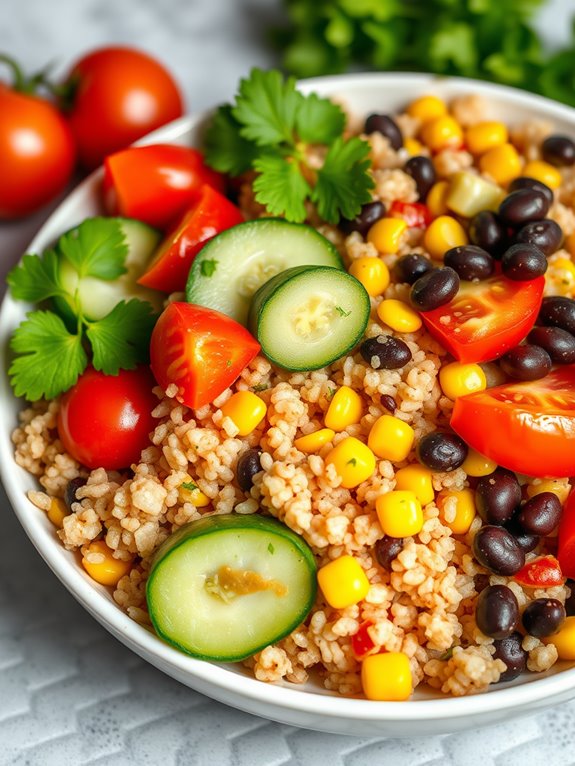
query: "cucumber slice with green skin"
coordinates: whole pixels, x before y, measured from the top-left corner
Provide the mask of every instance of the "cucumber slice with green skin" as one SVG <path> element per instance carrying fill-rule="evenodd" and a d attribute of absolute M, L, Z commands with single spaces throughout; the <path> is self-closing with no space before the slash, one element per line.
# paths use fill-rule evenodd
<path fill-rule="evenodd" d="M 344 271 L 328 267 L 316 266 L 293 267 L 271 279 L 260 288 L 254 296 L 250 309 L 248 327 L 257 338 L 267 358 L 278 365 L 290 370 L 304 371 L 322 368 L 342 357 L 357 345 L 366 330 L 371 308 L 369 295 L 363 286 L 356 278 Z"/>
<path fill-rule="evenodd" d="M 314 264 L 343 269 L 342 261 L 335 247 L 314 228 L 304 224 L 291 223 L 281 219 L 264 218 L 239 224 L 215 236 L 197 255 L 190 270 L 186 290 L 186 301 L 218 310 L 245 325 L 252 296 L 261 285 L 275 275 L 292 266 Z"/>
<path fill-rule="evenodd" d="M 302 538 L 274 519 L 255 515 L 230 514 L 203 518 L 185 525 L 165 541 L 154 557 L 146 591 L 149 613 L 155 630 L 164 640 L 188 654 L 202 659 L 222 661 L 237 661 L 250 656 L 287 635 L 304 621 L 314 602 L 317 589 L 316 564 L 312 551 Z"/>
<path fill-rule="evenodd" d="M 138 285 L 137 280 L 143 272 L 162 238 L 161 232 L 136 219 L 116 218 L 122 227 L 128 247 L 128 252 L 125 263 L 127 271 L 116 279 L 110 281 L 90 276 L 80 278 L 74 266 L 64 257 L 60 255 L 60 283 L 73 298 L 67 299 L 59 297 L 54 300 L 56 308 L 66 319 L 73 321 L 78 309 L 88 321 L 97 321 L 105 316 L 122 300 L 128 301 L 134 298 L 149 302 L 157 312 L 161 310 L 165 296 L 160 292 Z"/>

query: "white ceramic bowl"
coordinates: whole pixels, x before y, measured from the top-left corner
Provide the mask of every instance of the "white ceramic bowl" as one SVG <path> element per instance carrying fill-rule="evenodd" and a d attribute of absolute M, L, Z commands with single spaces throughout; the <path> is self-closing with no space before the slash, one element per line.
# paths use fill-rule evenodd
<path fill-rule="evenodd" d="M 3 415 L 0 430 L 0 469 L 4 485 L 20 522 L 45 561 L 79 602 L 112 634 L 146 660 L 183 683 L 215 699 L 251 713 L 286 723 L 313 729 L 364 736 L 384 735 L 411 736 L 455 731 L 503 719 L 575 697 L 575 669 L 562 664 L 543 675 L 528 674 L 510 684 L 497 685 L 485 693 L 458 699 L 440 696 L 429 690 L 418 690 L 410 702 L 376 702 L 334 696 L 310 682 L 304 687 L 287 684 L 269 685 L 250 678 L 240 667 L 203 662 L 189 657 L 168 646 L 151 632 L 134 622 L 116 605 L 107 589 L 94 583 L 79 566 L 74 555 L 62 548 L 47 517 L 27 500 L 26 491 L 36 487 L 34 479 L 14 463 L 10 434 L 17 421 L 17 412 L 22 405 L 13 396 L 6 376 L 8 339 L 28 308 L 6 296 L 0 315 L 0 349 L 3 372 L 0 376 L 0 405 Z M 398 111 L 411 99 L 425 93 L 434 93 L 447 99 L 464 94 L 475 93 L 487 96 L 494 115 L 511 124 L 532 118 L 549 118 L 559 132 L 575 135 L 575 110 L 520 91 L 469 80 L 406 74 L 366 74 L 323 78 L 303 82 L 302 89 L 340 98 L 360 117 L 373 111 Z M 29 252 L 39 253 L 64 231 L 87 217 L 101 212 L 99 188 L 103 174 L 100 169 L 82 183 L 53 214 L 30 245 Z M 205 114 L 181 119 L 153 133 L 144 142 L 170 142 L 190 145 L 197 141 Z"/>

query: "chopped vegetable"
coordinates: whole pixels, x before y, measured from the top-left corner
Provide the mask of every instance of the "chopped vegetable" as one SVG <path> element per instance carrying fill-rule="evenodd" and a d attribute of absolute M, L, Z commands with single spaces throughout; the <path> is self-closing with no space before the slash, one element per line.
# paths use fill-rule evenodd
<path fill-rule="evenodd" d="M 565 581 L 565 577 L 562 571 L 559 561 L 551 555 L 537 557 L 531 560 L 527 563 L 517 572 L 513 576 L 515 580 L 525 587 L 536 588 L 549 588 L 563 585 Z"/>
<path fill-rule="evenodd" d="M 558 549 L 557 556 L 562 570 L 565 576 L 575 580 L 575 490 L 571 490 L 564 507 L 558 531 Z"/>

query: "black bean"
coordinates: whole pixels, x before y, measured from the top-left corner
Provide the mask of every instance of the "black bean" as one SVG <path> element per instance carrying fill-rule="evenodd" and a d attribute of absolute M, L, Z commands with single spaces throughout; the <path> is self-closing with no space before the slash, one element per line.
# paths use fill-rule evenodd
<path fill-rule="evenodd" d="M 504 585 L 490 585 L 481 591 L 477 599 L 475 616 L 477 625 L 486 636 L 500 640 L 506 638 L 516 631 L 519 621 L 519 608 L 516 596 L 511 589 Z"/>
<path fill-rule="evenodd" d="M 523 635 L 517 631 L 507 637 L 493 642 L 494 650 L 493 658 L 502 660 L 508 668 L 502 673 L 498 682 L 503 682 L 510 681 L 518 677 L 526 668 L 528 656 L 528 652 L 522 648 Z"/>
<path fill-rule="evenodd" d="M 472 243 L 482 248 L 491 254 L 494 258 L 499 258 L 508 245 L 507 228 L 495 213 L 487 210 L 479 213 L 471 219 L 469 227 L 469 235 Z"/>
<path fill-rule="evenodd" d="M 527 281 L 535 279 L 545 273 L 548 267 L 548 263 L 544 253 L 535 245 L 527 243 L 519 243 L 513 245 L 505 251 L 502 257 L 502 269 L 503 273 L 506 277 L 515 281 Z"/>
<path fill-rule="evenodd" d="M 534 221 L 538 221 L 544 218 L 550 208 L 550 203 L 547 197 L 540 191 L 536 189 L 517 189 L 506 196 L 501 203 L 498 211 L 500 219 L 506 224 L 513 227 L 518 227 Z"/>
<path fill-rule="evenodd" d="M 502 370 L 510 377 L 517 380 L 526 381 L 531 381 L 543 378 L 551 370 L 552 364 L 551 358 L 545 349 L 535 345 L 529 344 L 525 344 L 516 347 L 502 356 L 499 361 Z"/>
<path fill-rule="evenodd" d="M 508 530 L 513 536 L 524 553 L 528 553 L 536 549 L 540 542 L 540 537 L 536 535 L 530 534 L 521 528 L 517 520 L 517 514 L 511 521 L 504 525 L 506 530 Z"/>
<path fill-rule="evenodd" d="M 575 299 L 559 296 L 550 296 L 543 299 L 543 300 L 537 323 L 549 326 L 555 326 L 575 335 Z"/>
<path fill-rule="evenodd" d="M 561 135 L 552 135 L 545 139 L 542 144 L 541 149 L 543 159 L 550 164 L 557 167 L 572 166 L 575 162 L 575 143 L 571 138 Z"/>
<path fill-rule="evenodd" d="M 432 470 L 446 472 L 452 471 L 462 465 L 468 455 L 468 446 L 458 435 L 436 431 L 426 435 L 419 440 L 416 449 L 416 454 L 419 462 Z"/>
<path fill-rule="evenodd" d="M 416 156 L 409 159 L 404 166 L 404 170 L 408 175 L 412 177 L 416 184 L 420 202 L 425 200 L 429 191 L 436 181 L 436 172 L 433 163 L 429 158 L 422 156 Z"/>
<path fill-rule="evenodd" d="M 363 205 L 358 215 L 352 219 L 342 219 L 339 225 L 340 229 L 346 234 L 350 234 L 353 232 L 359 232 L 365 238 L 372 225 L 385 216 L 387 210 L 381 201 L 373 201 Z"/>
<path fill-rule="evenodd" d="M 478 562 L 492 573 L 499 575 L 509 576 L 519 571 L 525 563 L 525 554 L 511 533 L 503 527 L 491 525 L 487 525 L 480 528 L 476 534 L 473 543 L 473 552 Z"/>
<path fill-rule="evenodd" d="M 86 479 L 79 476 L 69 481 L 66 487 L 64 495 L 64 500 L 67 507 L 71 512 L 71 507 L 73 502 L 79 502 L 76 494 L 77 490 L 86 485 Z"/>
<path fill-rule="evenodd" d="M 493 273 L 495 266 L 495 260 L 481 247 L 474 245 L 464 245 L 452 248 L 445 253 L 444 258 L 444 264 L 454 269 L 457 273 L 460 279 L 471 281 L 483 280 L 489 277 Z"/>
<path fill-rule="evenodd" d="M 575 363 L 575 336 L 568 332 L 558 327 L 543 327 L 539 326 L 532 329 L 527 338 L 528 343 L 533 344 L 545 349 L 551 358 L 553 362 L 560 364 L 571 364 Z"/>
<path fill-rule="evenodd" d="M 390 335 L 381 335 L 376 337 L 365 340 L 361 345 L 359 350 L 365 361 L 375 369 L 398 369 L 404 366 L 412 359 L 412 354 L 409 348 L 405 342 Z"/>
<path fill-rule="evenodd" d="M 517 517 L 517 521 L 523 530 L 530 534 L 544 536 L 550 535 L 558 525 L 561 518 L 562 510 L 562 506 L 558 496 L 551 492 L 544 492 L 534 496 L 523 505 Z"/>
<path fill-rule="evenodd" d="M 380 402 L 383 407 L 387 410 L 393 414 L 397 408 L 396 400 L 391 396 L 386 394 L 382 394 L 380 398 Z"/>
<path fill-rule="evenodd" d="M 402 256 L 397 260 L 392 268 L 392 272 L 394 277 L 397 282 L 412 284 L 423 275 L 431 271 L 435 268 L 429 259 L 420 254 L 413 253 Z"/>
<path fill-rule="evenodd" d="M 391 571 L 391 563 L 398 555 L 402 551 L 404 544 L 403 538 L 396 538 L 385 536 L 375 542 L 374 549 L 375 556 L 380 566 L 381 566 L 388 571 Z"/>
<path fill-rule="evenodd" d="M 367 134 L 378 132 L 385 136 L 394 150 L 400 149 L 403 145 L 403 137 L 400 129 L 395 121 L 389 115 L 376 113 L 368 116 L 365 122 L 364 131 Z"/>
<path fill-rule="evenodd" d="M 488 587 L 490 583 L 488 574 L 481 573 L 474 575 L 474 585 L 475 589 L 478 594 L 487 587 Z"/>
<path fill-rule="evenodd" d="M 570 595 L 566 599 L 565 603 L 566 615 L 569 616 L 575 616 L 575 581 L 571 580 L 567 580 L 567 585 L 570 589 Z"/>
<path fill-rule="evenodd" d="M 260 459 L 260 449 L 252 448 L 241 454 L 237 462 L 236 473 L 238 484 L 244 492 L 249 492 L 253 484 L 253 477 L 262 470 Z"/>
<path fill-rule="evenodd" d="M 410 301 L 415 308 L 422 311 L 429 311 L 437 308 L 451 301 L 458 292 L 460 284 L 460 279 L 456 271 L 449 267 L 443 267 L 429 272 L 418 279 L 412 286 L 410 293 Z"/>
<path fill-rule="evenodd" d="M 480 516 L 486 523 L 501 526 L 511 520 L 515 511 L 520 504 L 522 496 L 521 488 L 514 474 L 503 469 L 498 469 L 492 473 L 479 479 L 475 491 L 475 499 L 477 511 Z"/>
<path fill-rule="evenodd" d="M 517 233 L 515 237 L 515 243 L 526 243 L 536 245 L 547 257 L 558 250 L 563 241 L 564 236 L 561 227 L 553 219 L 542 219 L 542 220 L 529 223 L 522 227 Z"/>
<path fill-rule="evenodd" d="M 521 176 L 515 179 L 511 182 L 507 191 L 512 192 L 521 189 L 529 189 L 536 190 L 544 194 L 548 200 L 550 205 L 552 205 L 554 201 L 554 195 L 552 190 L 545 184 L 533 178 Z"/>
<path fill-rule="evenodd" d="M 522 618 L 523 626 L 527 633 L 537 638 L 543 638 L 555 634 L 560 628 L 566 617 L 566 612 L 564 606 L 559 600 L 551 598 L 539 598 L 530 602 L 523 611 Z"/>

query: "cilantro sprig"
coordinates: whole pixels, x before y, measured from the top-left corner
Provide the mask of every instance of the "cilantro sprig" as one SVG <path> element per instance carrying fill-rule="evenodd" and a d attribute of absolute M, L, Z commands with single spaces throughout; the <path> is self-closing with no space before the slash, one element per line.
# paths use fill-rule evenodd
<path fill-rule="evenodd" d="M 273 215 L 284 216 L 288 221 L 303 222 L 307 217 L 306 202 L 314 203 L 321 218 L 330 223 L 337 223 L 341 217 L 352 218 L 359 213 L 362 205 L 370 201 L 374 183 L 369 171 L 369 145 L 358 137 L 344 138 L 345 115 L 339 106 L 314 94 L 305 96 L 296 89 L 294 77 L 285 79 L 277 70 L 252 69 L 249 78 L 241 80 L 235 104 L 220 107 L 207 129 L 205 137 L 205 154 L 207 163 L 217 170 L 236 177 L 252 169 L 257 173 L 254 183 L 255 199 Z M 323 161 L 316 161 L 323 154 Z"/>

